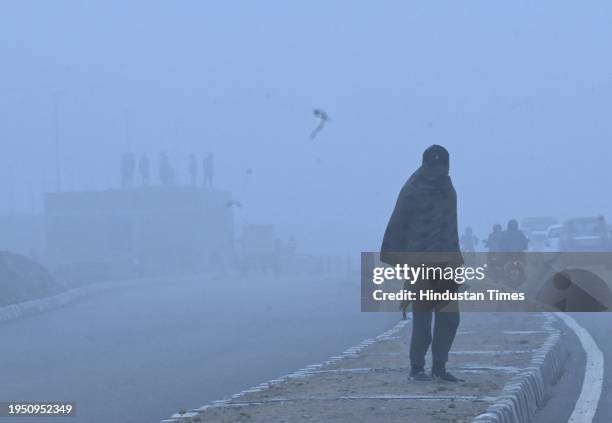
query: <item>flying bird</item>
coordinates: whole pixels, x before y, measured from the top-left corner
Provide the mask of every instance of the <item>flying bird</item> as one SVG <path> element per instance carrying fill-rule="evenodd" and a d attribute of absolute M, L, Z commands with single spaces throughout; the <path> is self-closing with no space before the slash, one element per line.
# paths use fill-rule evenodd
<path fill-rule="evenodd" d="M 318 125 L 310 135 L 310 139 L 313 140 L 317 135 L 324 127 L 326 123 L 331 121 L 331 120 L 325 111 L 321 109 L 314 109 L 313 112 L 314 116 L 318 118 L 320 120 Z"/>

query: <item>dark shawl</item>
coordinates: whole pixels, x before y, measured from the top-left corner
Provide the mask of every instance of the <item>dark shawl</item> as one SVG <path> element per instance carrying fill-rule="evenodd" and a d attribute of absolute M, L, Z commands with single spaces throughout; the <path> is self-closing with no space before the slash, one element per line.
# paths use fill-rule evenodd
<path fill-rule="evenodd" d="M 393 212 L 386 229 L 381 249 L 381 261 L 390 264 L 397 264 L 398 260 L 391 253 L 420 252 L 443 252 L 456 253 L 460 251 L 459 245 L 457 223 L 457 206 L 456 193 L 448 173 L 448 167 L 429 166 L 425 163 L 416 170 L 401 189 Z M 460 254 L 454 255 L 460 257 Z"/>

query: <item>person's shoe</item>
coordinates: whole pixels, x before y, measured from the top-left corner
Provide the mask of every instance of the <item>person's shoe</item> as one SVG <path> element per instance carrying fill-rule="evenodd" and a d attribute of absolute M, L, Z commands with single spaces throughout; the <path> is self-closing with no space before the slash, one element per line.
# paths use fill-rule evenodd
<path fill-rule="evenodd" d="M 440 381 L 455 382 L 464 382 L 464 379 L 463 379 L 456 377 L 449 372 L 445 370 L 443 371 L 432 371 L 431 378 L 434 380 Z"/>
<path fill-rule="evenodd" d="M 432 377 L 423 370 L 418 370 L 416 371 L 411 371 L 410 374 L 410 378 L 411 380 L 420 381 L 431 381 Z"/>

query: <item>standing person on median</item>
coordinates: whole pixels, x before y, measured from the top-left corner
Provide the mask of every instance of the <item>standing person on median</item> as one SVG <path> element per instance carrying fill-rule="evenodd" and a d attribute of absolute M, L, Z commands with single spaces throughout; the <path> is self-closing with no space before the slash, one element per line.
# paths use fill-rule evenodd
<path fill-rule="evenodd" d="M 462 266 L 461 258 L 457 225 L 457 204 L 456 193 L 449 175 L 449 153 L 443 146 L 433 145 L 424 151 L 421 165 L 412 175 L 401 189 L 393 212 L 385 232 L 381 250 L 381 261 L 394 265 L 396 253 L 411 253 L 434 252 L 450 253 L 457 260 L 451 265 Z M 426 301 L 416 300 L 413 304 L 413 325 L 410 348 L 411 379 L 425 381 L 435 379 L 455 382 L 461 381 L 446 370 L 446 363 L 459 323 L 459 311 L 457 303 Z M 457 290 L 457 284 L 453 281 L 429 280 L 435 290 Z M 425 356 L 431 344 L 433 359 L 431 376 L 425 372 Z M 432 321 L 435 312 L 435 325 L 432 338 Z"/>

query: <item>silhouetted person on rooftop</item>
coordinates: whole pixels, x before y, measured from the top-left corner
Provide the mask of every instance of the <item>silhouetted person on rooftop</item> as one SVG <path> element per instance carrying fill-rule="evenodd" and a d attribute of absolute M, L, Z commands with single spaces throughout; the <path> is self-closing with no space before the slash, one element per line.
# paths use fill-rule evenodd
<path fill-rule="evenodd" d="M 386 229 L 381 250 L 381 261 L 392 265 L 401 264 L 401 256 L 394 253 L 444 252 L 448 260 L 444 263 L 436 263 L 435 266 L 450 266 L 457 267 L 463 264 L 459 246 L 457 223 L 457 204 L 456 193 L 449 176 L 449 155 L 446 149 L 438 145 L 433 145 L 425 150 L 421 166 L 412 175 L 401 189 L 393 212 Z M 417 299 L 413 304 L 413 327 L 410 346 L 411 378 L 418 380 L 429 380 L 433 378 L 456 382 L 460 380 L 446 371 L 446 363 L 459 323 L 459 311 L 457 302 L 422 301 Z M 457 284 L 451 280 L 438 280 L 417 281 L 417 288 L 424 289 L 425 284 L 430 284 L 432 289 L 439 292 L 457 291 Z M 425 356 L 431 344 L 432 349 L 433 363 L 431 376 L 425 373 Z M 435 325 L 432 338 L 432 319 L 435 312 Z"/>
<path fill-rule="evenodd" d="M 149 182 L 150 174 L 150 161 L 146 153 L 142 153 L 142 154 L 139 160 L 138 167 L 139 173 L 141 178 L 141 182 L 143 186 L 148 186 Z"/>
<path fill-rule="evenodd" d="M 214 170 L 214 161 L 212 153 L 205 157 L 202 162 L 203 174 L 203 183 L 204 187 L 213 188 Z"/>

